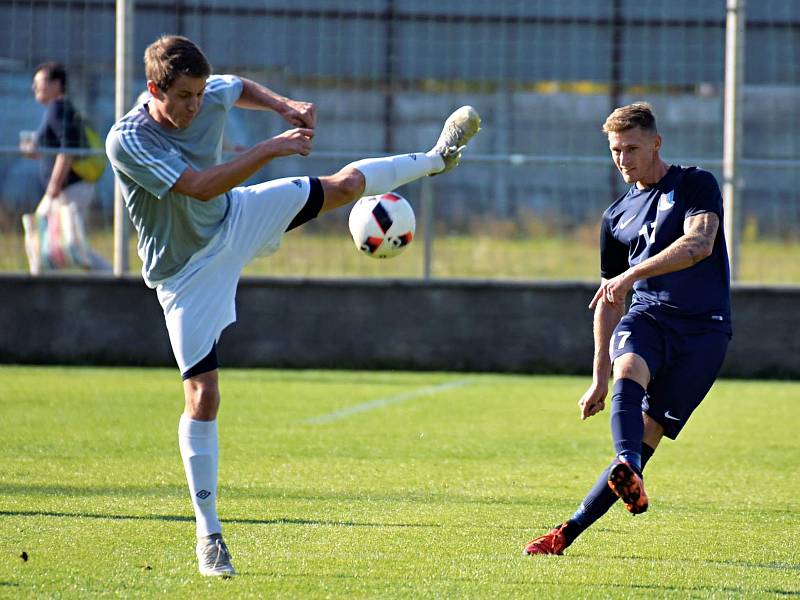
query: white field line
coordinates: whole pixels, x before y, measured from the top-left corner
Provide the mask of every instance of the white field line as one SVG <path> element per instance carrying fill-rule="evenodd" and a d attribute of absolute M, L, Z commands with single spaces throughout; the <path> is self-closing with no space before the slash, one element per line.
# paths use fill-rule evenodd
<path fill-rule="evenodd" d="M 325 424 L 367 411 L 384 407 L 418 397 L 436 394 L 451 389 L 471 385 L 474 381 L 466 380 L 458 380 L 434 386 L 425 387 L 378 399 L 341 409 L 325 414 L 304 420 L 303 423 L 317 425 Z"/>

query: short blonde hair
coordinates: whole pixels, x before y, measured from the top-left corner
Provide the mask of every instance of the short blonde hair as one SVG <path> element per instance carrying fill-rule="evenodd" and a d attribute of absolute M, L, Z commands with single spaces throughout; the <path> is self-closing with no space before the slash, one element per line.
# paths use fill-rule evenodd
<path fill-rule="evenodd" d="M 607 134 L 611 132 L 617 133 L 637 127 L 654 134 L 657 133 L 656 121 L 652 106 L 646 102 L 637 102 L 617 108 L 608 116 L 602 128 L 603 132 Z"/>
<path fill-rule="evenodd" d="M 159 89 L 165 91 L 182 75 L 198 78 L 207 78 L 211 73 L 211 65 L 199 47 L 186 37 L 173 35 L 164 35 L 147 47 L 144 54 L 145 74 L 147 79 L 153 81 Z"/>

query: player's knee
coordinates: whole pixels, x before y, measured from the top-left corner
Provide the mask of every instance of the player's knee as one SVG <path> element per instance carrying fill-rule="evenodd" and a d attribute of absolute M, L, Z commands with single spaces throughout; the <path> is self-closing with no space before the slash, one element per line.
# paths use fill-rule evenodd
<path fill-rule="evenodd" d="M 185 386 L 185 412 L 191 418 L 197 420 L 213 420 L 216 416 L 218 410 L 220 399 L 219 389 L 216 381 L 188 380 L 189 384 Z"/>
<path fill-rule="evenodd" d="M 646 388 L 649 382 L 650 374 L 646 361 L 641 357 L 635 354 L 630 353 L 618 357 L 614 362 L 613 370 L 614 372 L 614 380 L 627 379 L 635 381 Z"/>
<path fill-rule="evenodd" d="M 197 420 L 212 420 L 216 418 L 219 405 L 219 394 L 212 390 L 203 389 L 196 392 L 186 399 L 186 411 L 190 418 Z"/>
<path fill-rule="evenodd" d="M 365 185 L 365 179 L 363 174 L 358 170 L 354 168 L 348 167 L 339 172 L 334 177 L 336 181 L 336 186 L 340 194 L 350 199 L 354 199 L 358 197 L 363 193 Z"/>
<path fill-rule="evenodd" d="M 355 200 L 361 196 L 365 188 L 365 180 L 362 173 L 356 169 L 351 167 L 346 167 L 334 175 L 320 178 L 324 193 L 324 200 L 323 211 L 325 211 L 345 205 Z"/>

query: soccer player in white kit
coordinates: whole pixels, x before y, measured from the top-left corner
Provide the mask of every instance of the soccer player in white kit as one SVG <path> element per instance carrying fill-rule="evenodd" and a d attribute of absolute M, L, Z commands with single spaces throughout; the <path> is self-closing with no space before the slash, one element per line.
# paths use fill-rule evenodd
<path fill-rule="evenodd" d="M 237 187 L 275 157 L 310 154 L 316 125 L 314 104 L 288 99 L 255 82 L 232 75 L 211 75 L 211 66 L 200 49 L 191 40 L 180 36 L 163 36 L 146 48 L 144 62 L 150 99 L 140 103 L 114 125 L 107 136 L 106 149 L 138 236 L 138 253 L 143 262 L 142 273 L 147 286 L 155 289 L 164 314 L 172 348 L 183 378 L 185 408 L 178 426 L 179 444 L 196 519 L 197 555 L 201 575 L 230 577 L 235 574 L 216 509 L 218 458 L 217 416 L 220 400 L 216 346 L 223 329 L 236 320 L 234 298 L 241 270 L 252 258 L 277 251 L 284 232 L 363 196 L 385 193 L 421 177 L 442 173 L 456 166 L 466 143 L 480 128 L 480 115 L 470 106 L 461 107 L 450 115 L 435 146 L 431 151 L 355 161 L 330 176 L 285 178 L 244 187 Z M 233 107 L 277 111 L 293 128 L 261 142 L 227 162 L 221 162 L 222 135 L 228 111 Z"/>

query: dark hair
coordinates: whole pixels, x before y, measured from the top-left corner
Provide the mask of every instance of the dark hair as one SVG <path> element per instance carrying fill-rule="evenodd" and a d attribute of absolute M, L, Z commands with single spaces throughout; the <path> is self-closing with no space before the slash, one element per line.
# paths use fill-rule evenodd
<path fill-rule="evenodd" d="M 657 133 L 655 116 L 651 105 L 646 102 L 637 102 L 615 109 L 607 118 L 603 126 L 603 131 L 607 134 L 611 132 L 619 132 L 638 127 L 653 134 Z"/>
<path fill-rule="evenodd" d="M 61 84 L 62 93 L 66 91 L 67 81 L 66 71 L 64 65 L 58 62 L 53 61 L 49 61 L 40 64 L 34 69 L 34 74 L 44 71 L 47 75 L 48 82 L 58 80 Z"/>
<path fill-rule="evenodd" d="M 148 80 L 152 80 L 160 89 L 165 91 L 182 75 L 198 78 L 207 78 L 211 73 L 211 66 L 200 48 L 186 37 L 173 35 L 164 35 L 147 47 L 144 54 L 145 75 Z"/>

